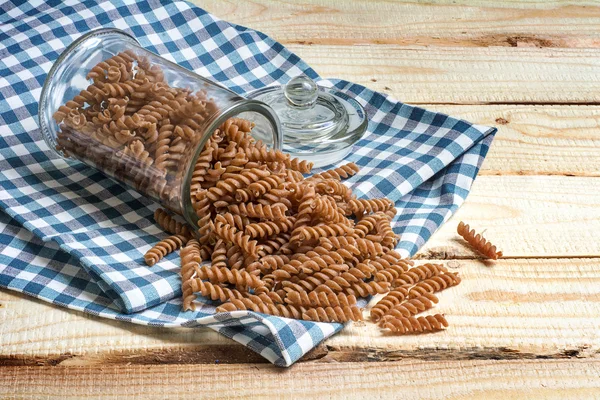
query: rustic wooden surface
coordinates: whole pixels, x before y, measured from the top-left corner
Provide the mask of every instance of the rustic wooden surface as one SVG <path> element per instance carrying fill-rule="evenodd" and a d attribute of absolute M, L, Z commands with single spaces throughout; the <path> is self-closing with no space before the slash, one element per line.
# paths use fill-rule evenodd
<path fill-rule="evenodd" d="M 427 2 L 312 0 L 262 0 L 244 1 L 198 0 L 194 2 L 220 17 L 263 31 L 290 47 L 323 76 L 352 80 L 405 101 L 499 128 L 499 132 L 470 197 L 454 218 L 437 232 L 417 256 L 422 260 L 440 260 L 460 272 L 464 283 L 443 293 L 439 307 L 452 325 L 447 331 L 432 335 L 397 337 L 382 334 L 371 324 L 354 324 L 324 343 L 291 368 L 281 371 L 249 350 L 207 329 L 162 329 L 124 324 L 58 308 L 12 292 L 0 291 L 0 398 L 79 398 L 84 397 L 131 398 L 207 397 L 362 398 L 376 395 L 380 398 L 588 398 L 600 396 L 600 173 L 600 6 L 590 1 L 533 1 L 431 0 Z M 501 247 L 507 258 L 496 263 L 483 262 L 453 234 L 459 219 L 466 220 Z"/>

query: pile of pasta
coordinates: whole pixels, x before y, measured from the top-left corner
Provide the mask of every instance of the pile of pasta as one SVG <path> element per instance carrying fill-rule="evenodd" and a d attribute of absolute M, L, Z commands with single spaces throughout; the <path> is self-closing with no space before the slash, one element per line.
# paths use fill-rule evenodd
<path fill-rule="evenodd" d="M 438 300 L 434 293 L 460 283 L 459 275 L 447 271 L 442 265 L 427 264 L 416 267 L 394 250 L 398 240 L 389 223 L 396 212 L 393 202 L 388 199 L 358 199 L 342 181 L 358 172 L 358 167 L 352 163 L 308 177 L 311 167 L 310 163 L 293 159 L 277 150 L 270 150 L 251 136 L 252 123 L 239 119 L 228 119 L 212 136 L 199 158 L 194 172 L 191 193 L 199 227 L 195 232 L 159 208 L 154 217 L 161 227 L 172 235 L 149 250 L 145 257 L 147 265 L 153 265 L 167 254 L 181 247 L 183 310 L 195 310 L 194 301 L 198 295 L 220 302 L 216 312 L 247 310 L 284 317 L 323 322 L 342 322 L 363 320 L 362 310 L 357 306 L 357 298 L 381 294 L 387 294 L 372 310 L 370 317 L 382 327 L 398 333 L 437 331 L 448 325 L 442 314 L 416 316 L 434 307 Z"/>
<path fill-rule="evenodd" d="M 197 228 L 190 227 L 162 209 L 155 211 L 155 220 L 170 236 L 153 246 L 143 257 L 150 267 L 180 248 L 183 303 L 184 310 L 194 310 L 198 295 L 219 302 L 217 312 L 248 310 L 278 316 L 321 322 L 342 322 L 363 320 L 362 310 L 357 306 L 357 298 L 385 295 L 371 310 L 371 319 L 383 328 L 400 334 L 436 331 L 448 326 L 443 314 L 418 315 L 433 308 L 438 301 L 435 293 L 460 283 L 458 275 L 437 264 L 415 265 L 394 250 L 399 238 L 393 232 L 390 223 L 397 211 L 390 199 L 358 199 L 342 181 L 358 172 L 359 168 L 353 163 L 309 176 L 313 165 L 267 147 L 250 135 L 254 124 L 241 118 L 229 118 L 211 134 L 195 163 L 190 184 L 190 200 L 198 219 Z M 205 120 L 217 111 L 214 103 L 203 93 L 168 86 L 161 70 L 133 52 L 126 51 L 98 64 L 89 72 L 90 86 L 58 109 L 53 118 L 59 123 L 58 149 L 97 166 L 105 172 L 160 200 L 163 205 L 180 204 L 180 188 L 187 171 L 183 168 L 205 133 Z"/>

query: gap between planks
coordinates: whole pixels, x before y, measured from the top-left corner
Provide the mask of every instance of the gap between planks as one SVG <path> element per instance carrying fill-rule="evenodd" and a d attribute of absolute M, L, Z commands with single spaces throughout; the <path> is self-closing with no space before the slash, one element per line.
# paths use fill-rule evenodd
<path fill-rule="evenodd" d="M 595 398 L 600 388 L 600 361 L 580 360 L 468 360 L 425 362 L 414 359 L 388 363 L 328 363 L 298 364 L 286 370 L 263 364 L 237 365 L 167 365 L 115 367 L 110 366 L 76 367 L 5 368 L 0 375 L 0 397 L 15 398 L 41 397 L 49 399 L 78 399 L 82 398 L 131 399 L 135 398 L 156 399 L 182 398 L 209 399 L 265 398 L 296 399 L 300 398 L 357 399 L 371 398 L 376 394 L 378 399 L 400 399 L 481 398 L 502 400 L 528 398 Z"/>

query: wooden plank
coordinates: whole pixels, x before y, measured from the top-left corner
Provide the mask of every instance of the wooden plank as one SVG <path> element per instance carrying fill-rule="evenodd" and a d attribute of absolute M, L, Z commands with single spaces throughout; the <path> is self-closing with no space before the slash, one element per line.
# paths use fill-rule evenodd
<path fill-rule="evenodd" d="M 598 104 L 598 93 L 600 89 L 600 49 L 505 48 L 501 47 L 478 48 L 444 47 L 426 47 L 390 45 L 367 46 L 361 45 L 354 46 L 338 45 L 307 46 L 294 44 L 287 47 L 301 57 L 323 77 L 345 79 L 391 95 L 406 103 L 415 104 Z"/>
<path fill-rule="evenodd" d="M 162 399 L 179 398 L 212 399 L 252 398 L 305 399 L 323 398 L 332 399 L 359 399 L 376 397 L 380 399 L 406 399 L 475 398 L 498 399 L 542 398 L 553 399 L 575 398 L 579 399 L 596 397 L 600 386 L 600 361 L 559 360 L 497 361 L 461 361 L 425 362 L 412 360 L 387 363 L 345 363 L 337 364 L 321 363 L 301 364 L 287 370 L 282 370 L 269 365 L 185 365 L 65 368 L 61 367 L 28 367 L 0 369 L 0 397 L 12 399 L 32 398 L 63 399 L 97 398 L 112 399 Z"/>
<path fill-rule="evenodd" d="M 552 1 L 542 2 L 534 0 L 490 3 L 484 0 L 408 2 L 379 0 L 363 1 L 345 1 L 305 0 L 301 2 L 273 0 L 256 0 L 247 2 L 212 0 L 194 0 L 195 3 L 224 19 L 265 32 L 283 43 L 318 44 L 381 44 L 485 47 L 489 46 L 578 47 L 597 47 L 600 43 L 600 8 L 597 3 L 590 2 Z"/>
<path fill-rule="evenodd" d="M 307 356 L 304 360 L 346 362 L 369 361 L 395 361 L 405 359 L 435 360 L 568 358 L 573 357 L 598 357 L 600 350 L 600 325 L 597 319 L 600 311 L 600 258 L 592 259 L 561 259 L 503 260 L 487 264 L 473 260 L 454 260 L 445 262 L 448 268 L 461 274 L 462 284 L 442 292 L 435 311 L 446 314 L 450 326 L 446 331 L 427 335 L 396 336 L 384 333 L 370 322 L 352 324 L 328 340 Z M 139 364 L 198 364 L 264 362 L 260 357 L 239 345 L 207 329 L 163 329 L 120 323 L 65 310 L 28 297 L 3 290 L 0 294 L 0 366 L 35 365 L 77 366 Z"/>
<path fill-rule="evenodd" d="M 419 253 L 420 257 L 429 258 L 468 258 L 477 256 L 456 233 L 456 226 L 461 219 L 480 232 L 485 230 L 485 237 L 504 251 L 505 257 L 600 257 L 600 242 L 595 238 L 600 230 L 600 179 L 583 177 L 537 176 L 481 176 L 475 182 L 472 190 L 464 206 L 460 208 L 451 221 L 443 225 L 432 237 Z"/>
<path fill-rule="evenodd" d="M 600 121 L 600 108 L 596 106 L 542 106 L 468 105 L 459 106 L 451 105 L 427 105 L 428 109 L 438 111 L 479 124 L 498 127 L 498 133 L 480 172 L 484 175 L 557 175 L 580 176 L 600 176 Z"/>

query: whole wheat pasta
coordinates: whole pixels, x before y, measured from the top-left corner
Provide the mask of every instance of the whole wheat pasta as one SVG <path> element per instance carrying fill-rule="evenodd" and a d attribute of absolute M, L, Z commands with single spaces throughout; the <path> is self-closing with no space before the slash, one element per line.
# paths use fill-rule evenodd
<path fill-rule="evenodd" d="M 414 287 L 410 289 L 409 294 L 410 298 L 418 297 L 427 293 L 435 293 L 443 290 L 450 287 L 458 285 L 461 281 L 460 277 L 454 273 L 445 273 L 443 274 L 437 275 L 423 281 L 417 283 Z"/>
<path fill-rule="evenodd" d="M 177 221 L 161 208 L 158 208 L 154 214 L 154 219 L 163 230 L 173 235 L 180 235 L 188 237 L 191 237 L 191 232 L 189 227 L 185 224 Z"/>
<path fill-rule="evenodd" d="M 260 248 L 256 240 L 251 240 L 250 235 L 244 235 L 243 232 L 239 231 L 234 227 L 228 224 L 225 218 L 221 215 L 217 215 L 214 223 L 212 229 L 216 235 L 228 242 L 239 246 L 242 250 L 250 255 L 256 256 L 258 251 Z"/>
<path fill-rule="evenodd" d="M 332 179 L 326 179 L 316 183 L 315 188 L 316 192 L 320 194 L 326 194 L 331 196 L 336 195 L 341 196 L 343 200 L 347 201 L 352 198 L 352 193 L 351 189 L 346 186 L 338 180 Z"/>
<path fill-rule="evenodd" d="M 374 215 L 369 215 L 363 218 L 355 224 L 354 229 L 354 234 L 358 237 L 363 238 L 376 230 L 377 224 L 379 220 L 380 216 L 376 214 L 372 214 Z"/>
<path fill-rule="evenodd" d="M 351 305 L 353 306 L 347 306 L 321 307 L 311 308 L 302 313 L 302 319 L 318 322 L 336 322 L 359 321 L 363 319 L 360 311 L 357 306 Z"/>
<path fill-rule="evenodd" d="M 470 229 L 470 226 L 461 221 L 460 220 L 457 230 L 458 234 L 461 236 L 477 251 L 488 258 L 495 260 L 503 256 L 502 251 L 497 251 L 497 248 L 485 239 L 481 234 L 477 234 L 474 229 Z"/>
<path fill-rule="evenodd" d="M 413 285 L 424 280 L 432 277 L 439 274 L 447 272 L 446 268 L 439 264 L 434 264 L 428 263 L 412 268 L 398 276 L 393 282 L 393 286 Z"/>
<path fill-rule="evenodd" d="M 251 222 L 249 218 L 235 214 L 229 213 L 220 214 L 225 221 L 225 222 L 239 230 L 243 230 L 247 227 L 246 226 L 251 224 Z"/>
<path fill-rule="evenodd" d="M 181 250 L 181 266 L 183 310 L 195 310 L 195 305 L 193 302 L 196 298 L 196 297 L 191 287 L 186 287 L 182 285 L 184 283 L 192 278 L 195 272 L 195 268 L 202 260 L 200 254 L 200 245 L 195 239 L 191 239 Z"/>
<path fill-rule="evenodd" d="M 390 316 L 395 318 L 410 317 L 433 308 L 434 304 L 438 303 L 438 299 L 435 295 L 428 293 L 421 296 L 409 299 L 393 306 L 384 314 L 381 325 L 385 324 L 386 317 Z"/>
<path fill-rule="evenodd" d="M 211 271 L 219 271 L 227 267 L 227 246 L 222 239 L 218 239 L 214 246 L 211 256 Z M 198 274 L 199 277 L 202 277 L 201 274 Z M 206 279 L 211 279 L 207 278 L 203 278 Z"/>
<path fill-rule="evenodd" d="M 384 199 L 351 199 L 348 203 L 350 211 L 355 215 L 361 215 L 366 213 L 383 212 L 390 210 L 394 206 L 390 199 L 382 198 Z"/>
<path fill-rule="evenodd" d="M 168 253 L 181 246 L 183 309 L 194 309 L 194 298 L 200 295 L 222 303 L 218 311 L 247 310 L 281 316 L 318 321 L 343 322 L 362 319 L 355 298 L 390 292 L 371 312 L 374 321 L 386 314 L 383 328 L 405 332 L 437 330 L 445 324 L 435 317 L 412 317 L 435 301 L 434 292 L 458 283 L 460 278 L 441 269 L 435 276 L 433 267 L 415 267 L 393 250 L 399 239 L 391 229 L 391 219 L 396 213 L 393 203 L 386 199 L 357 199 L 341 180 L 356 174 L 359 168 L 352 163 L 305 178 L 303 174 L 311 171 L 310 163 L 292 158 L 278 150 L 270 149 L 251 135 L 253 122 L 238 118 L 229 118 L 212 132 L 194 165 L 190 185 L 190 199 L 198 220 L 195 232 L 158 209 L 154 218 L 165 231 L 176 234 L 145 255 L 151 265 Z M 128 179 L 131 185 L 164 200 L 180 199 L 177 189 L 186 177 L 180 166 L 189 164 L 189 149 L 194 148 L 204 134 L 206 123 L 217 110 L 208 93 L 170 86 L 160 68 L 132 52 L 124 52 L 99 64 L 89 75 L 94 82 L 58 109 L 54 116 L 59 126 L 58 147 L 66 153 L 90 159 L 117 178 Z M 389 292 L 392 283 L 403 286 Z"/>
<path fill-rule="evenodd" d="M 354 175 L 359 171 L 359 167 L 353 163 L 349 163 L 336 168 L 317 174 L 312 175 L 309 180 L 326 179 L 334 179 L 339 180 L 344 179 L 350 177 Z"/>
<path fill-rule="evenodd" d="M 272 174 L 262 179 L 252 183 L 248 185 L 248 189 L 255 198 L 261 197 L 266 193 L 271 190 L 277 188 L 284 183 L 284 179 L 281 175 Z"/>
<path fill-rule="evenodd" d="M 196 269 L 196 276 L 201 279 L 210 281 L 212 283 L 227 283 L 235 285 L 240 285 L 246 287 L 255 288 L 263 285 L 263 282 L 257 276 L 252 275 L 245 271 L 235 270 L 236 269 L 231 270 L 225 267 L 215 267 L 201 266 Z"/>
<path fill-rule="evenodd" d="M 265 205 L 253 203 L 241 203 L 239 204 L 232 204 L 228 206 L 229 211 L 232 213 L 249 217 L 268 220 L 273 220 L 284 219 L 287 208 L 284 204 L 278 203 L 271 205 Z"/>
<path fill-rule="evenodd" d="M 442 314 L 431 315 L 418 317 L 399 318 L 391 317 L 386 318 L 383 327 L 393 332 L 400 334 L 429 332 L 438 331 L 448 326 L 448 322 Z"/>
<path fill-rule="evenodd" d="M 404 301 L 408 296 L 408 291 L 405 287 L 401 287 L 393 290 L 388 293 L 371 309 L 370 314 L 371 319 L 375 322 L 379 321 L 387 312 L 390 309 L 395 305 L 400 303 Z"/>
<path fill-rule="evenodd" d="M 185 242 L 187 242 L 187 237 L 180 235 L 172 235 L 158 243 L 147 252 L 144 256 L 145 261 L 148 266 L 152 266 L 155 264 L 168 254 L 182 247 Z"/>
<path fill-rule="evenodd" d="M 336 294 L 321 292 L 319 293 L 315 292 L 297 291 L 291 290 L 286 292 L 286 295 L 284 300 L 286 303 L 298 306 L 311 307 L 333 307 L 337 306 L 346 307 L 351 306 L 356 304 L 356 296 L 348 295 L 341 293 Z"/>
<path fill-rule="evenodd" d="M 237 290 L 233 289 L 225 288 L 213 283 L 204 281 L 196 277 L 195 279 L 191 279 L 183 283 L 183 292 L 199 292 L 204 297 L 223 302 L 232 299 L 243 298 L 243 294 Z"/>
<path fill-rule="evenodd" d="M 279 255 L 285 255 L 288 251 L 283 247 L 289 244 L 290 237 L 289 233 L 284 233 L 265 239 L 259 242 L 262 247 L 258 252 L 258 256 L 262 257 L 273 254 L 277 251 Z"/>
<path fill-rule="evenodd" d="M 262 238 L 277 235 L 282 232 L 287 232 L 292 228 L 294 221 L 293 217 L 287 219 L 261 222 L 249 224 L 245 226 L 245 234 L 246 234 L 253 238 Z"/>
<path fill-rule="evenodd" d="M 287 191 L 284 189 L 276 188 L 270 190 L 258 199 L 257 198 L 257 203 L 264 205 L 272 205 L 278 203 L 283 204 L 287 209 L 291 209 L 293 206 L 291 202 L 287 197 Z"/>
<path fill-rule="evenodd" d="M 302 241 L 321 238 L 326 237 L 331 237 L 340 236 L 352 233 L 353 229 L 349 227 L 345 224 L 339 223 L 332 223 L 330 224 L 323 224 L 315 226 L 303 226 L 294 231 L 297 234 L 293 234 L 291 240 L 294 241 Z"/>

